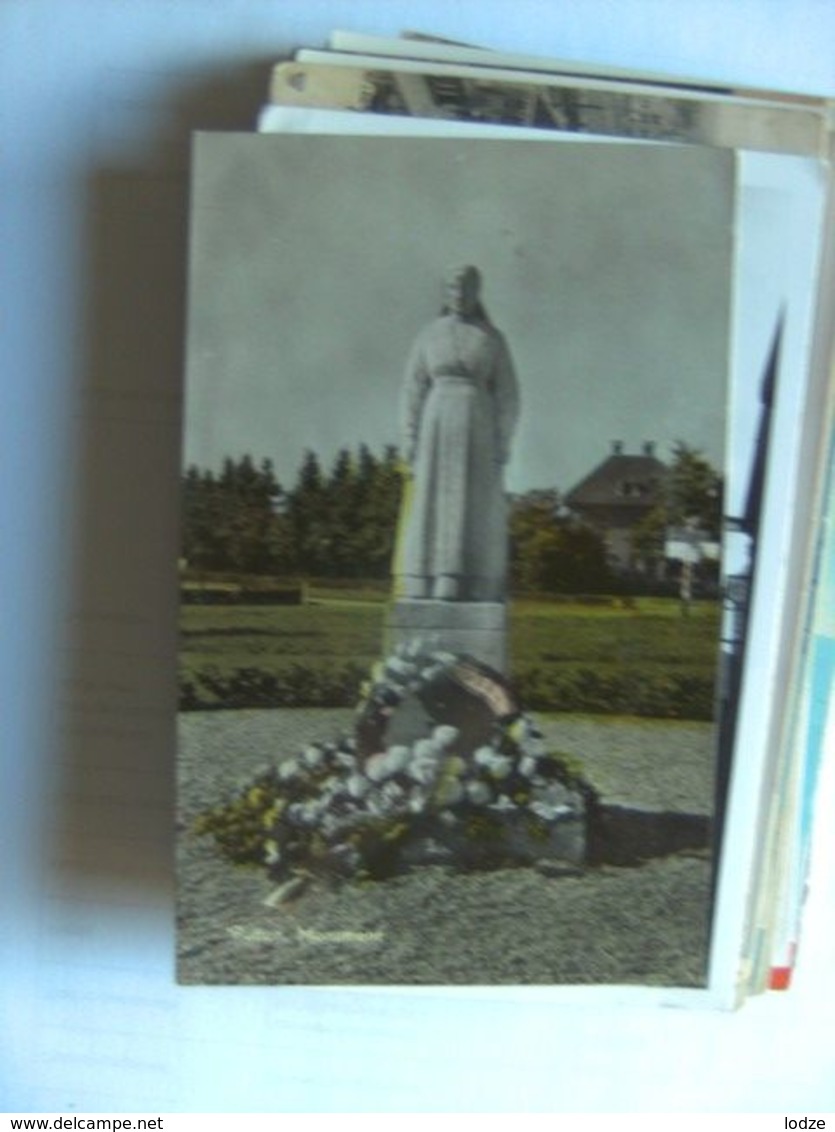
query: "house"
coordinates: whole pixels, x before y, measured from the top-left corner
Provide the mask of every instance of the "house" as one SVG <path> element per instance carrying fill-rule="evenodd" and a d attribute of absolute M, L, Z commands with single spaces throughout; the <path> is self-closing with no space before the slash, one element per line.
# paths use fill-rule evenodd
<path fill-rule="evenodd" d="M 655 507 L 664 502 L 665 481 L 668 475 L 668 467 L 656 457 L 654 442 L 645 442 L 641 454 L 626 454 L 621 441 L 614 441 L 608 456 L 564 496 L 563 505 L 577 518 L 600 533 L 605 539 L 611 567 L 619 573 L 646 573 L 651 568 L 633 549 L 633 533 L 636 527 Z"/>

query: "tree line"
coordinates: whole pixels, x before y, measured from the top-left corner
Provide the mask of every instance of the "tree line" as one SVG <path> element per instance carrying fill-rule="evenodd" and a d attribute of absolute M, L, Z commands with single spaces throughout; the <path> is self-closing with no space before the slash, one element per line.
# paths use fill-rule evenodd
<path fill-rule="evenodd" d="M 324 470 L 316 453 L 307 450 L 292 486 L 284 486 L 278 481 L 272 460 L 255 461 L 251 455 L 224 459 L 220 473 L 190 465 L 183 477 L 182 554 L 189 568 L 260 575 L 384 578 L 390 567 L 400 494 L 399 460 L 395 446 L 388 446 L 379 457 L 362 444 L 356 452 L 341 448 L 329 470 Z"/>
<path fill-rule="evenodd" d="M 256 462 L 251 455 L 225 459 L 219 472 L 189 466 L 183 477 L 183 556 L 190 569 L 255 575 L 332 578 L 386 579 L 390 574 L 403 481 L 402 466 L 396 446 L 389 445 L 377 456 L 363 443 L 355 450 L 343 447 L 327 469 L 314 452 L 307 450 L 291 486 L 281 485 L 269 458 Z M 510 585 L 515 592 L 602 593 L 620 588 L 624 578 L 614 575 L 603 535 L 562 509 L 560 493 L 555 490 L 535 490 L 512 499 L 510 514 Z M 722 520 L 722 479 L 698 450 L 681 443 L 674 447 L 662 498 L 633 529 L 633 550 L 653 574 L 663 559 L 666 528 L 694 519 L 701 530 L 718 538 Z"/>

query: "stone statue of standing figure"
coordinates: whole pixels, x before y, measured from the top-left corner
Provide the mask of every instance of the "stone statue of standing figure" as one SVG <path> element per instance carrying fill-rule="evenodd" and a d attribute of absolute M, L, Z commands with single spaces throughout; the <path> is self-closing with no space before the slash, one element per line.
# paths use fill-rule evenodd
<path fill-rule="evenodd" d="M 440 315 L 419 333 L 408 360 L 402 394 L 402 448 L 411 472 L 404 495 L 395 571 L 397 596 L 406 599 L 427 599 L 456 602 L 504 602 L 507 564 L 507 507 L 502 476 L 518 415 L 518 387 L 510 354 L 503 335 L 493 326 L 480 301 L 481 276 L 474 266 L 456 267 L 446 275 L 444 307 Z"/>

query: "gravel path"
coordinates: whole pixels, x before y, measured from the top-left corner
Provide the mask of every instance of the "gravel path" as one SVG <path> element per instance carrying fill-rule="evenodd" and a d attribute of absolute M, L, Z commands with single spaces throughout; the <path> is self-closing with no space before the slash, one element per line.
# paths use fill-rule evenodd
<path fill-rule="evenodd" d="M 290 755 L 310 739 L 327 738 L 351 727 L 352 711 L 299 710 L 282 712 L 254 711 L 184 714 L 180 720 L 179 979 L 184 983 L 323 984 L 479 984 L 626 983 L 691 986 L 703 983 L 711 869 L 706 851 L 695 848 L 652 858 L 637 867 L 595 866 L 578 875 L 546 877 L 531 868 L 463 875 L 441 868 L 423 868 L 383 883 L 357 883 L 330 890 L 320 884 L 277 908 L 263 903 L 273 889 L 261 869 L 233 867 L 219 856 L 210 840 L 187 834 L 193 815 L 245 783 L 280 750 Z M 559 717 L 541 722 L 552 745 L 579 758 L 606 803 L 652 813 L 706 816 L 711 808 L 713 731 L 706 725 Z"/>

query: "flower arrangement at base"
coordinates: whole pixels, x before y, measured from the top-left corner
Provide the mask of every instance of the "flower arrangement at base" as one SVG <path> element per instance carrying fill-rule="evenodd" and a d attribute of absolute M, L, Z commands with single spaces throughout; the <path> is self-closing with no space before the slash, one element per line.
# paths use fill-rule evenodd
<path fill-rule="evenodd" d="M 301 872 L 332 878 L 384 878 L 424 864 L 443 864 L 463 869 L 508 867 L 548 859 L 580 864 L 585 860 L 588 822 L 597 802 L 595 792 L 571 766 L 571 758 L 548 750 L 541 732 L 521 709 L 506 679 L 480 662 L 414 642 L 376 665 L 361 692 L 354 734 L 312 744 L 263 773 L 233 799 L 199 816 L 196 831 L 213 835 L 221 850 L 235 862 L 262 863 L 277 881 Z"/>

